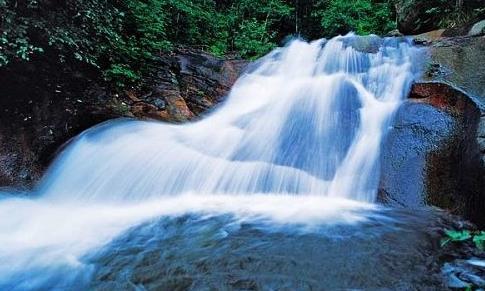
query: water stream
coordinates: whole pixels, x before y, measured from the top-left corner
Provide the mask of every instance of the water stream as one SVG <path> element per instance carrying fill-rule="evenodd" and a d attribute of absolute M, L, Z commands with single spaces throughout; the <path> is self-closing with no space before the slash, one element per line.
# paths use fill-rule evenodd
<path fill-rule="evenodd" d="M 347 36 L 309 42 L 295 40 L 283 48 L 278 48 L 251 66 L 235 84 L 225 102 L 208 116 L 199 121 L 183 125 L 125 120 L 108 122 L 86 131 L 72 141 L 56 160 L 34 193 L 27 198 L 6 196 L 0 202 L 0 289 L 25 290 L 67 289 L 72 290 L 98 289 L 169 290 L 193 288 L 240 289 L 382 288 L 433 287 L 444 287 L 436 261 L 429 259 L 437 245 L 438 229 L 448 224 L 443 214 L 427 210 L 418 211 L 390 210 L 375 204 L 379 175 L 380 146 L 391 123 L 393 115 L 407 93 L 413 80 L 419 75 L 422 52 L 407 39 L 368 37 Z M 394 283 L 400 275 L 402 282 Z"/>

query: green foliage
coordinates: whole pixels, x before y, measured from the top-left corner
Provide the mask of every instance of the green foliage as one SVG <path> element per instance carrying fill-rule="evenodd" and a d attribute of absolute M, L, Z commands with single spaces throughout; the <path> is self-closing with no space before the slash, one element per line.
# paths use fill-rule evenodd
<path fill-rule="evenodd" d="M 254 19 L 250 20 L 247 20 L 240 24 L 239 29 L 234 42 L 235 48 L 239 51 L 242 56 L 249 58 L 255 58 L 267 52 L 272 49 L 276 45 L 271 41 L 274 37 L 274 33 L 269 32 L 265 27 L 265 23 L 261 23 Z"/>
<path fill-rule="evenodd" d="M 132 83 L 139 80 L 150 71 L 152 62 L 158 53 L 170 50 L 175 44 L 190 45 L 205 48 L 218 55 L 223 55 L 230 51 L 237 51 L 244 57 L 256 57 L 265 53 L 275 45 L 278 22 L 291 13 L 291 7 L 282 0 L 266 0 L 258 2 L 243 0 L 221 2 L 210 0 L 124 0 L 120 1 L 92 0 L 39 1 L 35 0 L 18 1 L 12 0 L 0 0 L 1 23 L 0 28 L 0 67 L 12 62 L 28 61 L 45 53 L 49 58 L 62 64 L 83 63 L 98 69 L 101 75 L 110 82 L 125 83 Z"/>
<path fill-rule="evenodd" d="M 480 232 L 475 234 L 472 239 L 477 248 L 481 250 L 485 250 L 485 231 L 480 231 Z"/>
<path fill-rule="evenodd" d="M 444 246 L 450 242 L 460 242 L 467 241 L 471 239 L 477 248 L 481 250 L 485 250 L 485 231 L 475 231 L 463 230 L 459 231 L 451 230 L 446 230 L 445 233 L 446 237 L 441 240 L 441 246 L 443 247 Z"/>
<path fill-rule="evenodd" d="M 473 23 L 482 20 L 485 15 L 485 7 L 482 0 L 429 0 L 425 1 L 411 0 L 394 0 L 399 8 L 400 13 L 398 15 L 400 22 L 404 23 L 408 32 L 423 32 L 441 28 L 445 29 L 450 28 L 459 28 Z"/>
<path fill-rule="evenodd" d="M 17 61 L 27 61 L 46 52 L 59 63 L 82 63 L 99 69 L 101 74 L 111 81 L 119 77 L 125 82 L 135 82 L 148 70 L 146 64 L 153 59 L 156 53 L 170 48 L 170 42 L 165 39 L 165 16 L 164 1 L 154 0 L 143 1 L 133 0 L 118 1 L 78 0 L 39 2 L 35 0 L 25 1 L 0 0 L 1 23 L 0 54 L 0 66 Z"/>
<path fill-rule="evenodd" d="M 290 15 L 293 9 L 288 5 L 278 0 L 269 0 L 259 2 L 264 5 L 254 5 L 254 1 L 245 1 L 243 0 L 238 8 L 236 23 L 239 23 L 234 39 L 234 49 L 239 52 L 243 57 L 250 58 L 256 58 L 266 53 L 276 46 L 276 29 L 272 29 L 274 25 Z"/>
<path fill-rule="evenodd" d="M 117 64 L 113 64 L 111 67 L 103 72 L 105 79 L 114 83 L 114 85 L 118 87 L 122 87 L 126 84 L 132 84 L 139 81 L 140 77 L 137 73 L 132 70 L 126 65 Z"/>
<path fill-rule="evenodd" d="M 3 66 L 9 63 L 13 59 L 20 59 L 26 61 L 30 60 L 33 54 L 43 52 L 42 48 L 35 45 L 31 42 L 28 33 L 28 29 L 31 27 L 37 27 L 42 25 L 42 22 L 18 14 L 18 12 L 13 8 L 13 4 L 6 0 L 0 0 L 1 29 L 0 42 L 0 66 Z M 25 1 L 24 5 L 30 9 L 32 9 L 37 6 L 37 1 L 33 0 Z"/>
<path fill-rule="evenodd" d="M 395 28 L 395 24 L 391 16 L 391 6 L 389 2 L 376 3 L 371 0 L 357 0 L 353 1 L 343 0 L 334 0 L 326 2 L 320 3 L 324 8 L 315 14 L 321 17 L 321 25 L 324 32 L 328 35 L 344 34 L 350 31 L 354 31 L 358 34 L 364 35 L 372 33 L 379 34 L 385 33 Z"/>
<path fill-rule="evenodd" d="M 0 0 L 0 67 L 16 62 L 26 62 L 41 59 L 58 62 L 60 68 L 75 67 L 89 67 L 108 82 L 121 86 L 138 83 L 156 67 L 154 61 L 161 52 L 167 52 L 179 45 L 196 46 L 220 56 L 229 53 L 236 53 L 245 58 L 257 58 L 266 53 L 277 45 L 278 41 L 291 34 L 300 34 L 313 38 L 355 31 L 360 34 L 387 32 L 394 27 L 390 11 L 391 6 L 387 1 L 365 0 L 348 1 L 340 0 L 115 0 Z"/>
<path fill-rule="evenodd" d="M 469 231 L 467 230 L 460 231 L 446 230 L 445 233 L 447 237 L 441 241 L 441 246 L 445 246 L 447 243 L 452 242 L 464 241 L 469 239 L 472 237 Z"/>
<path fill-rule="evenodd" d="M 169 15 L 167 16 L 169 27 L 167 36 L 172 43 L 193 45 L 204 48 L 217 55 L 222 55 L 230 51 L 236 51 L 243 57 L 249 58 L 261 56 L 276 45 L 276 34 L 278 23 L 290 15 L 292 8 L 282 0 L 268 0 L 258 1 L 240 0 L 228 1 L 221 5 L 217 5 L 219 1 L 189 0 L 167 0 Z"/>
<path fill-rule="evenodd" d="M 209 44 L 212 39 L 217 36 L 218 31 L 221 27 L 220 19 L 220 15 L 217 14 L 214 1 L 194 0 L 195 1 L 185 0 L 165 0 L 166 9 L 168 12 L 167 19 L 169 28 L 167 32 L 169 39 L 177 43 L 202 46 Z"/>

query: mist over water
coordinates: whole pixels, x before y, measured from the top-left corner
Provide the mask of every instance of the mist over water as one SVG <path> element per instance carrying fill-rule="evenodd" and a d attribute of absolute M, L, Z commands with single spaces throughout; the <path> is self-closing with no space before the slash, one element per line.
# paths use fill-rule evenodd
<path fill-rule="evenodd" d="M 4 198 L 0 200 L 0 262 L 0 286 L 28 289 L 68 284 L 90 273 L 90 267 L 83 258 L 125 231 L 145 221 L 162 216 L 175 217 L 191 213 L 215 217 L 230 212 L 236 221 L 263 221 L 272 225 L 292 225 L 310 233 L 315 225 L 358 224 L 376 216 L 379 208 L 373 204 L 377 191 L 380 146 L 396 110 L 420 71 L 415 64 L 422 54 L 407 39 L 347 36 L 327 40 L 320 40 L 308 43 L 300 40 L 293 41 L 283 48 L 278 48 L 251 66 L 235 84 L 225 102 L 215 111 L 200 121 L 182 125 L 124 120 L 109 122 L 88 130 L 76 138 L 55 161 L 31 198 Z"/>

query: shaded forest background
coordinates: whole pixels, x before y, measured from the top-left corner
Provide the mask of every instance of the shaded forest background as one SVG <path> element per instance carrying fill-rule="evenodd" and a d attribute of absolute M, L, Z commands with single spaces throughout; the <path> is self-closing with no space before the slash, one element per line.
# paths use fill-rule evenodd
<path fill-rule="evenodd" d="M 153 70 L 157 55 L 168 52 L 181 45 L 196 47 L 220 56 L 229 54 L 251 59 L 256 58 L 266 53 L 289 37 L 296 36 L 308 39 L 328 37 L 353 31 L 359 34 L 385 34 L 397 27 L 398 9 L 414 1 L 381 0 L 158 0 L 0 0 L 0 68 L 21 63 L 44 60 L 54 63 L 61 71 L 67 67 L 78 67 L 116 86 L 122 86 L 138 83 Z M 476 9 L 464 9 L 463 0 L 431 0 L 426 2 L 423 12 L 436 19 L 444 26 L 451 26 L 466 22 L 475 15 Z"/>

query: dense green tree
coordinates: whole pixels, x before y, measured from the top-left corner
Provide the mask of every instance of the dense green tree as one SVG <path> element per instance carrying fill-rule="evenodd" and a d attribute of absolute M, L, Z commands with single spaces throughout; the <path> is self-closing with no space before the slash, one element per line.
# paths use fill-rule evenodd
<path fill-rule="evenodd" d="M 106 80 L 120 85 L 138 82 L 151 71 L 153 62 L 157 55 L 178 45 L 196 46 L 216 54 L 236 53 L 245 58 L 256 58 L 266 53 L 288 35 L 297 34 L 309 39 L 344 33 L 353 30 L 360 34 L 385 32 L 394 26 L 390 11 L 392 7 L 387 1 L 367 0 L 346 1 L 342 0 L 118 0 L 0 0 L 0 67 L 13 62 L 22 62 L 42 58 L 58 62 L 61 66 L 80 66 L 90 67 Z"/>
<path fill-rule="evenodd" d="M 371 0 L 356 0 L 352 1 L 344 0 L 334 0 L 330 1 L 322 1 L 318 3 L 322 8 L 313 13 L 321 19 L 321 27 L 326 35 L 344 34 L 350 31 L 354 31 L 358 34 L 364 35 L 373 33 L 376 34 L 385 34 L 395 27 L 394 19 L 392 15 L 391 3 L 387 2 L 378 2 Z"/>
<path fill-rule="evenodd" d="M 229 25 L 234 28 L 231 35 L 232 39 L 230 41 L 231 45 L 231 49 L 241 53 L 242 57 L 257 57 L 267 52 L 275 46 L 277 42 L 277 32 L 281 23 L 289 17 L 293 9 L 287 4 L 280 0 L 264 0 L 255 5 L 254 1 L 248 0 L 238 0 L 230 11 L 233 16 Z"/>

